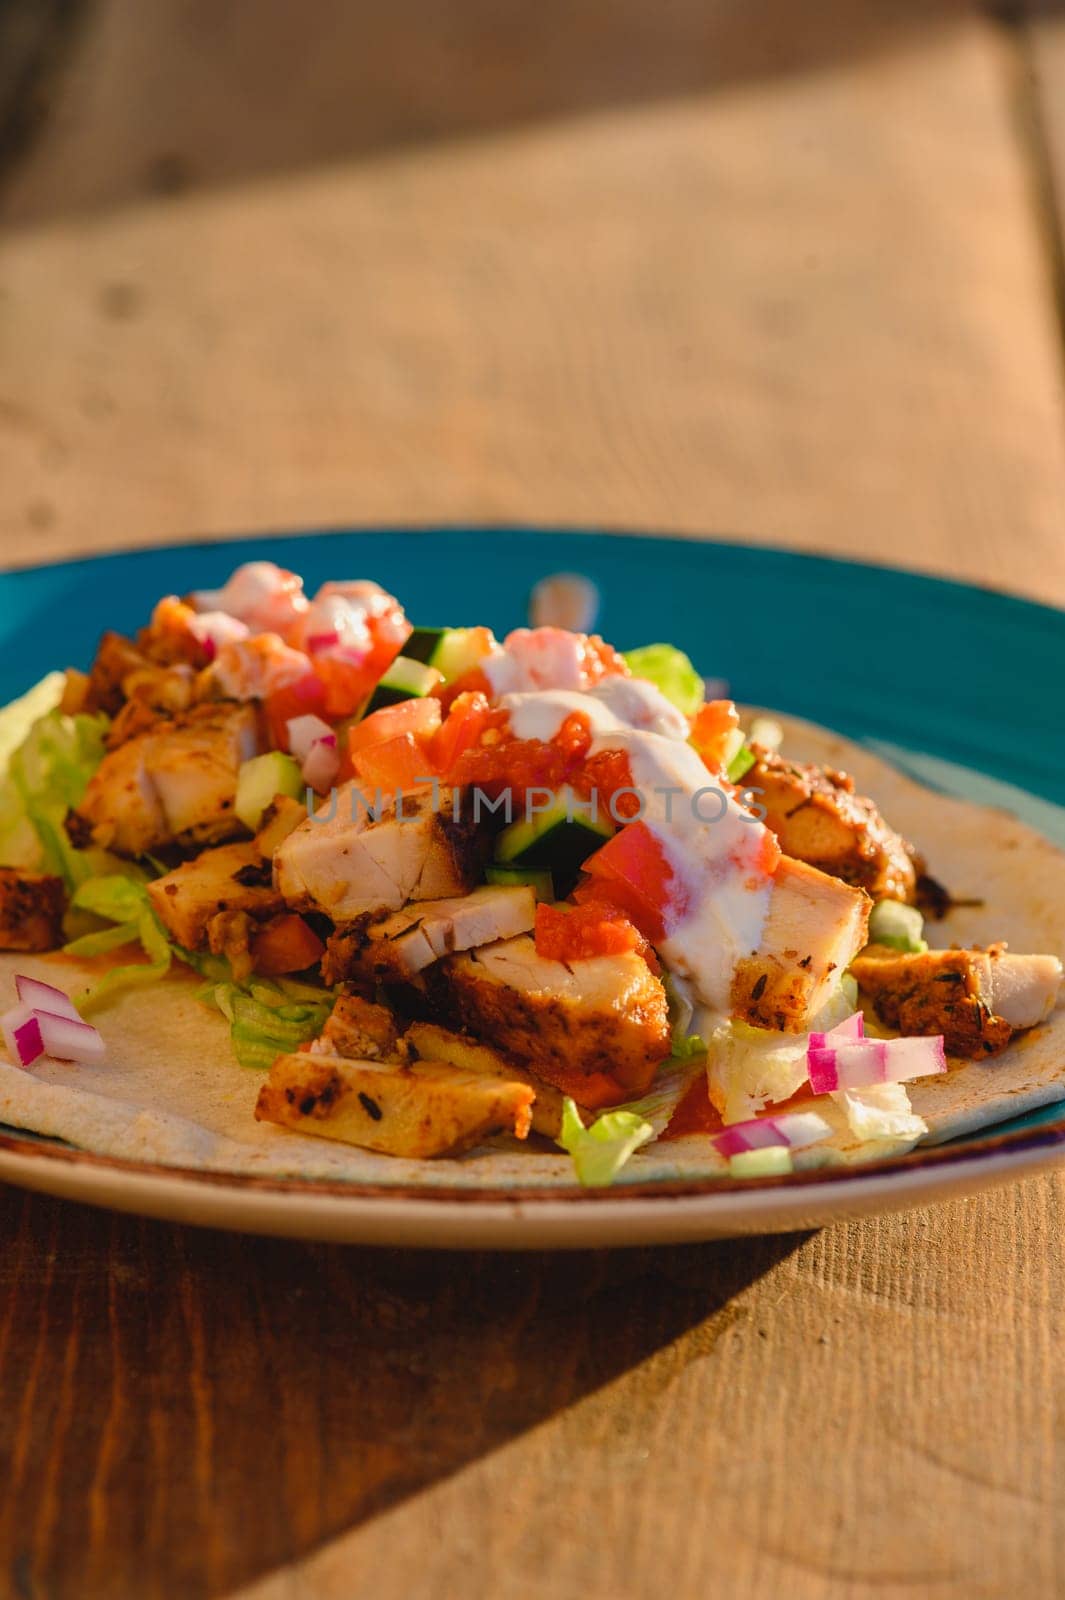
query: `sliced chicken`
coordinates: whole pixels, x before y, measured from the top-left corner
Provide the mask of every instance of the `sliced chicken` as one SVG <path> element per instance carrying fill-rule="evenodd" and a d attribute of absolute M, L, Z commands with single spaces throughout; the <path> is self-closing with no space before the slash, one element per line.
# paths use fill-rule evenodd
<path fill-rule="evenodd" d="M 531 931 L 535 922 L 535 893 L 528 887 L 482 886 L 465 896 L 418 902 L 375 922 L 365 921 L 332 937 L 327 945 L 327 981 L 333 983 L 347 979 L 366 981 L 409 980 L 444 956 Z"/>
<path fill-rule="evenodd" d="M 430 788 L 402 795 L 399 815 L 392 799 L 374 820 L 368 813 L 355 782 L 342 786 L 313 817 L 308 817 L 279 845 L 274 858 L 275 880 L 286 901 L 296 909 L 316 908 L 338 922 L 353 921 L 364 914 L 398 910 L 408 903 L 464 894 L 477 883 L 491 839 L 460 810 L 460 821 L 454 821 L 452 790 L 441 789 L 436 804 Z"/>
<path fill-rule="evenodd" d="M 11 867 L 0 867 L 0 949 L 26 952 L 56 949 L 63 941 L 62 921 L 66 906 L 66 891 L 62 880 L 55 876 L 25 872 Z"/>
<path fill-rule="evenodd" d="M 870 901 L 867 893 L 809 865 L 783 857 L 774 875 L 773 888 L 759 952 L 738 964 L 732 981 L 731 1013 L 754 1026 L 788 1032 L 804 1032 L 837 985 L 840 977 L 866 939 Z"/>
<path fill-rule="evenodd" d="M 260 1092 L 255 1111 L 256 1119 L 393 1155 L 417 1160 L 456 1154 L 504 1131 L 525 1139 L 529 1129 L 534 1090 L 525 1083 L 507 1081 L 434 1063 L 417 1062 L 407 1066 L 308 1052 L 279 1056 Z"/>
<path fill-rule="evenodd" d="M 338 999 L 320 1037 L 331 1052 L 353 1059 L 395 1059 L 399 1050 L 399 1032 L 395 1017 L 386 1007 L 357 996 L 342 995 Z"/>
<path fill-rule="evenodd" d="M 670 1054 L 671 1034 L 666 997 L 662 984 L 639 956 L 632 952 L 560 962 L 538 956 L 532 938 L 521 936 L 468 953 L 456 955 L 434 970 L 433 991 L 443 1010 L 467 1030 L 550 1083 L 561 1084 L 584 1105 L 621 1101 L 645 1090 L 659 1063 Z"/>
<path fill-rule="evenodd" d="M 855 794 L 853 781 L 847 774 L 828 768 L 793 763 L 756 746 L 757 761 L 743 780 L 745 787 L 760 791 L 759 800 L 766 811 L 766 825 L 775 832 L 786 855 L 867 890 L 874 899 L 888 898 L 913 903 L 917 875 L 911 846 L 885 823 L 871 799 Z"/>
<path fill-rule="evenodd" d="M 1004 1049 L 1017 1031 L 1034 1026 L 1046 1018 L 1056 1004 L 1062 977 L 1062 963 L 1052 955 L 1011 955 L 1002 944 L 985 950 L 957 949 L 904 953 L 873 944 L 851 963 L 851 972 L 884 1023 L 904 1034 L 943 1034 L 947 1054 L 978 1059 Z"/>
<path fill-rule="evenodd" d="M 557 1137 L 562 1125 L 563 1095 L 558 1089 L 528 1074 L 492 1048 L 469 1037 L 430 1023 L 414 1022 L 403 1036 L 403 1043 L 414 1051 L 418 1059 L 445 1063 L 469 1072 L 525 1083 L 535 1090 L 535 1099 L 531 1108 L 531 1130 L 553 1139 Z"/>
<path fill-rule="evenodd" d="M 163 719 L 108 753 L 95 773 L 73 818 L 75 827 L 87 825 L 92 842 L 121 854 L 137 855 L 176 841 L 181 844 L 215 843 L 244 831 L 233 810 L 239 767 L 258 751 L 257 713 L 251 705 L 202 705 L 175 719 Z"/>
<path fill-rule="evenodd" d="M 283 902 L 273 887 L 269 864 L 265 863 L 252 842 L 239 842 L 205 850 L 200 855 L 147 885 L 147 894 L 155 912 L 177 942 L 190 951 L 206 946 L 209 926 L 215 918 L 243 913 L 261 921 L 283 909 Z"/>

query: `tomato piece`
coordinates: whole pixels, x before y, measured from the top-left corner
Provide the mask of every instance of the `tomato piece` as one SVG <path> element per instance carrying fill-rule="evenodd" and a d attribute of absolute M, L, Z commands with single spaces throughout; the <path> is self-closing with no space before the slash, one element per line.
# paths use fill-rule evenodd
<path fill-rule="evenodd" d="M 464 692 L 455 698 L 445 719 L 432 737 L 429 748 L 433 769 L 442 776 L 448 775 L 461 755 L 477 743 L 487 724 L 490 713 L 488 700 L 483 692 Z"/>
<path fill-rule="evenodd" d="M 287 729 L 287 722 L 296 717 L 309 714 L 324 716 L 326 699 L 324 685 L 314 672 L 308 672 L 304 677 L 270 692 L 263 703 L 273 743 L 276 747 L 287 752 L 289 748 Z"/>
<path fill-rule="evenodd" d="M 353 757 L 355 775 L 364 791 L 371 793 L 379 789 L 383 795 L 410 792 L 425 786 L 432 776 L 426 750 L 412 733 L 406 732 L 396 737 L 360 750 Z"/>
<path fill-rule="evenodd" d="M 630 822 L 584 863 L 584 870 L 595 879 L 605 879 L 618 903 L 626 908 L 639 929 L 653 943 L 658 943 L 672 926 L 682 919 L 688 908 L 688 894 L 682 882 L 676 878 L 660 841 L 644 822 Z"/>
<path fill-rule="evenodd" d="M 254 970 L 263 976 L 276 976 L 304 970 L 319 961 L 326 947 L 302 917 L 294 913 L 277 915 L 262 926 L 252 940 L 251 951 Z"/>
<path fill-rule="evenodd" d="M 433 697 L 427 696 L 405 700 L 372 713 L 349 730 L 348 749 L 353 758 L 372 746 L 389 742 L 404 735 L 409 735 L 426 744 L 441 726 L 441 709 L 439 701 Z M 427 758 L 423 755 L 423 764 Z"/>
<path fill-rule="evenodd" d="M 702 706 L 693 719 L 690 741 L 700 755 L 708 769 L 715 773 L 723 767 L 730 735 L 741 725 L 736 705 L 730 700 L 719 699 L 711 701 Z"/>
<path fill-rule="evenodd" d="M 641 950 L 646 944 L 644 938 L 622 910 L 612 905 L 592 902 L 576 905 L 571 908 L 542 903 L 537 906 L 535 925 L 535 945 L 538 954 L 546 958 L 562 961 Z"/>
<path fill-rule="evenodd" d="M 677 1138 L 694 1133 L 710 1134 L 720 1132 L 724 1125 L 720 1114 L 709 1098 L 706 1075 L 701 1073 L 693 1082 L 675 1108 L 668 1124 L 661 1137 L 665 1139 Z"/>
<path fill-rule="evenodd" d="M 536 1068 L 537 1076 L 572 1098 L 582 1109 L 594 1111 L 622 1103 L 633 1096 L 633 1088 L 602 1072 L 595 1071 L 586 1073 L 539 1059 Z M 634 1092 L 642 1092 L 649 1084 L 649 1079 Z M 651 1078 L 657 1068 L 652 1065 Z"/>

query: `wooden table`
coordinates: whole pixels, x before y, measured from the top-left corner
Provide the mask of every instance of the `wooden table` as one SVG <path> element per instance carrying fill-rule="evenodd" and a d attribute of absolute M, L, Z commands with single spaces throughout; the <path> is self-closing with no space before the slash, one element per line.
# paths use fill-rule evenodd
<path fill-rule="evenodd" d="M 8 131 L 0 247 L 0 539 L 12 563 L 215 531 L 370 521 L 559 521 L 730 535 L 884 558 L 1065 601 L 1065 419 L 1059 195 L 1065 198 L 1065 22 L 966 4 L 550 0 L 355 7 L 317 0 L 313 31 L 285 0 L 205 5 L 104 0 L 45 46 L 45 72 L 22 75 Z M 0 1592 L 13 1597 L 248 1596 L 269 1600 L 492 1596 L 492 1600 L 941 1596 L 950 1600 L 1061 1593 L 1065 1578 L 1062 1180 L 1042 1179 L 964 1204 L 787 1239 L 608 1255 L 490 1258 L 315 1248 L 165 1227 L 2 1191 Z M 41 27 L 57 9 L 7 0 L 0 18 Z"/>

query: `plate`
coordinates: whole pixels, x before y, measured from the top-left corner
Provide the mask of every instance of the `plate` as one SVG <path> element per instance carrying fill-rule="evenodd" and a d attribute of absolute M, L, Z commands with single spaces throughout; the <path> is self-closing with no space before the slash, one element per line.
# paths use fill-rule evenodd
<path fill-rule="evenodd" d="M 596 533 L 450 529 L 329 532 L 199 544 L 103 557 L 0 575 L 0 697 L 10 699 L 63 659 L 88 664 L 102 623 L 132 632 L 160 594 L 220 584 L 238 561 L 264 555 L 305 573 L 310 587 L 334 575 L 372 576 L 401 595 L 409 613 L 422 623 L 490 622 L 499 633 L 524 621 L 529 590 L 547 572 L 569 570 L 594 578 L 604 599 L 599 626 L 621 648 L 663 637 L 684 647 L 707 675 L 726 677 L 736 699 L 773 706 L 858 738 L 925 784 L 1010 811 L 1065 845 L 1065 755 L 1048 732 L 1058 726 L 1057 690 L 1065 663 L 1065 626 L 1060 612 L 1018 599 L 891 569 L 719 543 Z M 653 1243 L 807 1228 L 840 1218 L 909 1207 L 970 1192 L 1044 1169 L 1065 1157 L 1065 1110 L 1053 1106 L 979 1135 L 873 1166 L 814 1172 L 762 1183 L 640 1186 L 598 1193 L 514 1197 L 501 1190 L 415 1195 L 348 1183 L 189 1171 L 97 1156 L 13 1130 L 0 1131 L 0 1178 L 54 1194 L 177 1221 L 317 1239 L 442 1247 L 547 1248 Z M 856 659 L 870 663 L 865 675 L 847 666 Z"/>

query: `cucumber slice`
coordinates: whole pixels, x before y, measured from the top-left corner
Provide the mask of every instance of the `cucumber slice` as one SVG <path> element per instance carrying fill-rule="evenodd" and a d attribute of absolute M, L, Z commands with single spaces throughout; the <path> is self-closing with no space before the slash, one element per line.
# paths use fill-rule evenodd
<path fill-rule="evenodd" d="M 256 832 L 263 814 L 278 794 L 297 799 L 304 797 L 305 786 L 299 764 L 290 756 L 278 750 L 245 761 L 239 768 L 234 810 L 237 816 L 252 833 Z"/>
<path fill-rule="evenodd" d="M 483 629 L 480 638 L 475 636 L 475 630 L 467 628 L 416 628 L 406 642 L 403 653 L 405 657 L 435 668 L 441 675 L 445 683 L 451 683 L 476 666 L 483 657 Z"/>
<path fill-rule="evenodd" d="M 768 1146 L 737 1153 L 729 1158 L 729 1176 L 736 1178 L 757 1178 L 791 1173 L 794 1169 L 790 1149 L 784 1146 Z"/>
<path fill-rule="evenodd" d="M 892 900 L 882 900 L 874 906 L 869 918 L 869 941 L 910 953 L 924 953 L 929 948 L 923 937 L 923 917 L 915 907 Z"/>
<path fill-rule="evenodd" d="M 530 886 L 534 889 L 535 896 L 538 901 L 552 902 L 555 898 L 552 874 L 547 870 L 541 870 L 493 865 L 486 869 L 486 881 L 490 884 L 512 887 Z"/>
<path fill-rule="evenodd" d="M 566 798 L 558 796 L 552 806 L 531 818 L 515 822 L 501 831 L 496 844 L 496 863 L 523 869 L 545 869 L 554 873 L 557 888 L 561 879 L 573 879 L 586 858 L 614 834 L 610 823 L 594 822 L 588 817 L 568 817 Z"/>
<path fill-rule="evenodd" d="M 435 668 L 400 654 L 391 664 L 374 690 L 367 707 L 367 714 L 387 706 L 396 704 L 407 699 L 425 697 L 440 683 L 440 673 Z"/>

